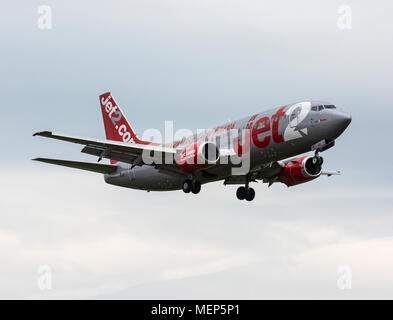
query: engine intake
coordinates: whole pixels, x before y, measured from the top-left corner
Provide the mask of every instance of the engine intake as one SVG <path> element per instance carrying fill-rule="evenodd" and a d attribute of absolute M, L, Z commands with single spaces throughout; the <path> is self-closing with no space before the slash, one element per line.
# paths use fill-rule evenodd
<path fill-rule="evenodd" d="M 310 181 L 320 176 L 322 171 L 323 158 L 316 156 L 305 156 L 298 158 L 294 159 L 285 164 L 281 172 L 280 177 L 280 181 L 287 185 L 288 187 Z"/>

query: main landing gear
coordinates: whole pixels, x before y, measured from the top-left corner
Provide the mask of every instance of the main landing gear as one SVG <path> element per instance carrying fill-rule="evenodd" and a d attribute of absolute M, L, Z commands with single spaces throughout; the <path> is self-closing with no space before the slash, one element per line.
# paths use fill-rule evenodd
<path fill-rule="evenodd" d="M 255 191 L 254 189 L 249 187 L 249 179 L 247 176 L 246 185 L 244 186 L 242 186 L 237 189 L 236 195 L 239 200 L 243 200 L 252 201 L 255 197 Z"/>
<path fill-rule="evenodd" d="M 249 187 L 247 188 L 243 186 L 242 186 L 237 189 L 236 195 L 239 200 L 243 200 L 252 201 L 255 197 L 255 191 L 254 189 Z"/>
<path fill-rule="evenodd" d="M 182 185 L 183 192 L 188 193 L 193 192 L 191 193 L 197 194 L 200 192 L 201 188 L 201 183 L 197 180 L 192 180 L 188 179 L 183 182 L 183 187 Z"/>

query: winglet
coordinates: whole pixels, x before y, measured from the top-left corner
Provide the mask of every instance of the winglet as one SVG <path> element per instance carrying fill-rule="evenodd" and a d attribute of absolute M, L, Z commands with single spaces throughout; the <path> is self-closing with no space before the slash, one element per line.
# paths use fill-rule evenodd
<path fill-rule="evenodd" d="M 34 136 L 49 136 L 53 133 L 49 131 L 40 131 L 42 132 L 37 132 L 32 135 Z"/>

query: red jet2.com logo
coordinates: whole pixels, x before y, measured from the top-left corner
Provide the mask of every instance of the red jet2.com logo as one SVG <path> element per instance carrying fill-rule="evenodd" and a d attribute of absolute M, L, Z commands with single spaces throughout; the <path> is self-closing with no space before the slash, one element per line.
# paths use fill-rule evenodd
<path fill-rule="evenodd" d="M 124 123 L 120 124 L 121 123 L 117 124 L 121 119 L 122 121 L 122 114 L 115 102 L 112 98 L 110 94 L 105 101 L 105 97 L 102 98 L 101 102 L 105 108 L 105 110 L 107 113 L 115 128 L 118 132 L 118 133 L 122 138 L 123 142 L 127 143 L 132 142 L 130 143 L 134 143 L 133 137 L 129 131 L 127 131 L 127 127 Z"/>

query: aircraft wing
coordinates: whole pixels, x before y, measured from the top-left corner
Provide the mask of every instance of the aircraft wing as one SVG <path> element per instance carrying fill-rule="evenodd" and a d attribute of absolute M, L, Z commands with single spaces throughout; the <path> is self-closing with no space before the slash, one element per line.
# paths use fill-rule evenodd
<path fill-rule="evenodd" d="M 269 163 L 265 164 L 258 169 L 252 172 L 250 172 L 248 178 L 252 181 L 257 182 L 257 180 L 262 180 L 262 181 L 270 184 L 278 180 L 278 178 L 282 170 L 283 165 L 282 162 L 276 161 Z M 233 184 L 245 184 L 247 177 L 246 175 L 234 175 L 226 178 L 224 181 L 224 185 Z"/>
<path fill-rule="evenodd" d="M 143 152 L 161 152 L 163 157 L 167 154 L 173 157 L 177 153 L 176 149 L 150 144 L 134 144 L 109 140 L 102 140 L 72 136 L 65 135 L 49 132 L 51 131 L 42 131 L 34 134 L 33 136 L 39 136 L 85 145 L 81 152 L 97 156 L 101 159 L 106 158 L 118 161 L 129 163 L 133 165 L 138 165 L 143 163 L 141 157 Z"/>
<path fill-rule="evenodd" d="M 249 177 L 252 181 L 257 182 L 257 180 L 262 180 L 262 182 L 269 184 L 269 188 L 274 182 L 279 182 L 279 176 L 285 164 L 289 162 L 294 159 L 288 159 L 283 161 L 275 161 L 264 165 L 260 168 L 250 173 Z M 230 184 L 245 184 L 246 180 L 246 175 L 236 175 L 225 178 L 224 183 L 225 185 Z M 333 175 L 341 175 L 341 172 L 337 170 L 331 171 L 322 170 L 320 175 L 325 175 L 329 177 Z"/>
<path fill-rule="evenodd" d="M 105 174 L 106 173 L 112 173 L 116 171 L 117 170 L 117 166 L 115 165 L 101 164 L 84 162 L 55 159 L 39 158 L 35 158 L 34 161 L 38 161 L 46 163 L 64 166 L 89 171 Z"/>

